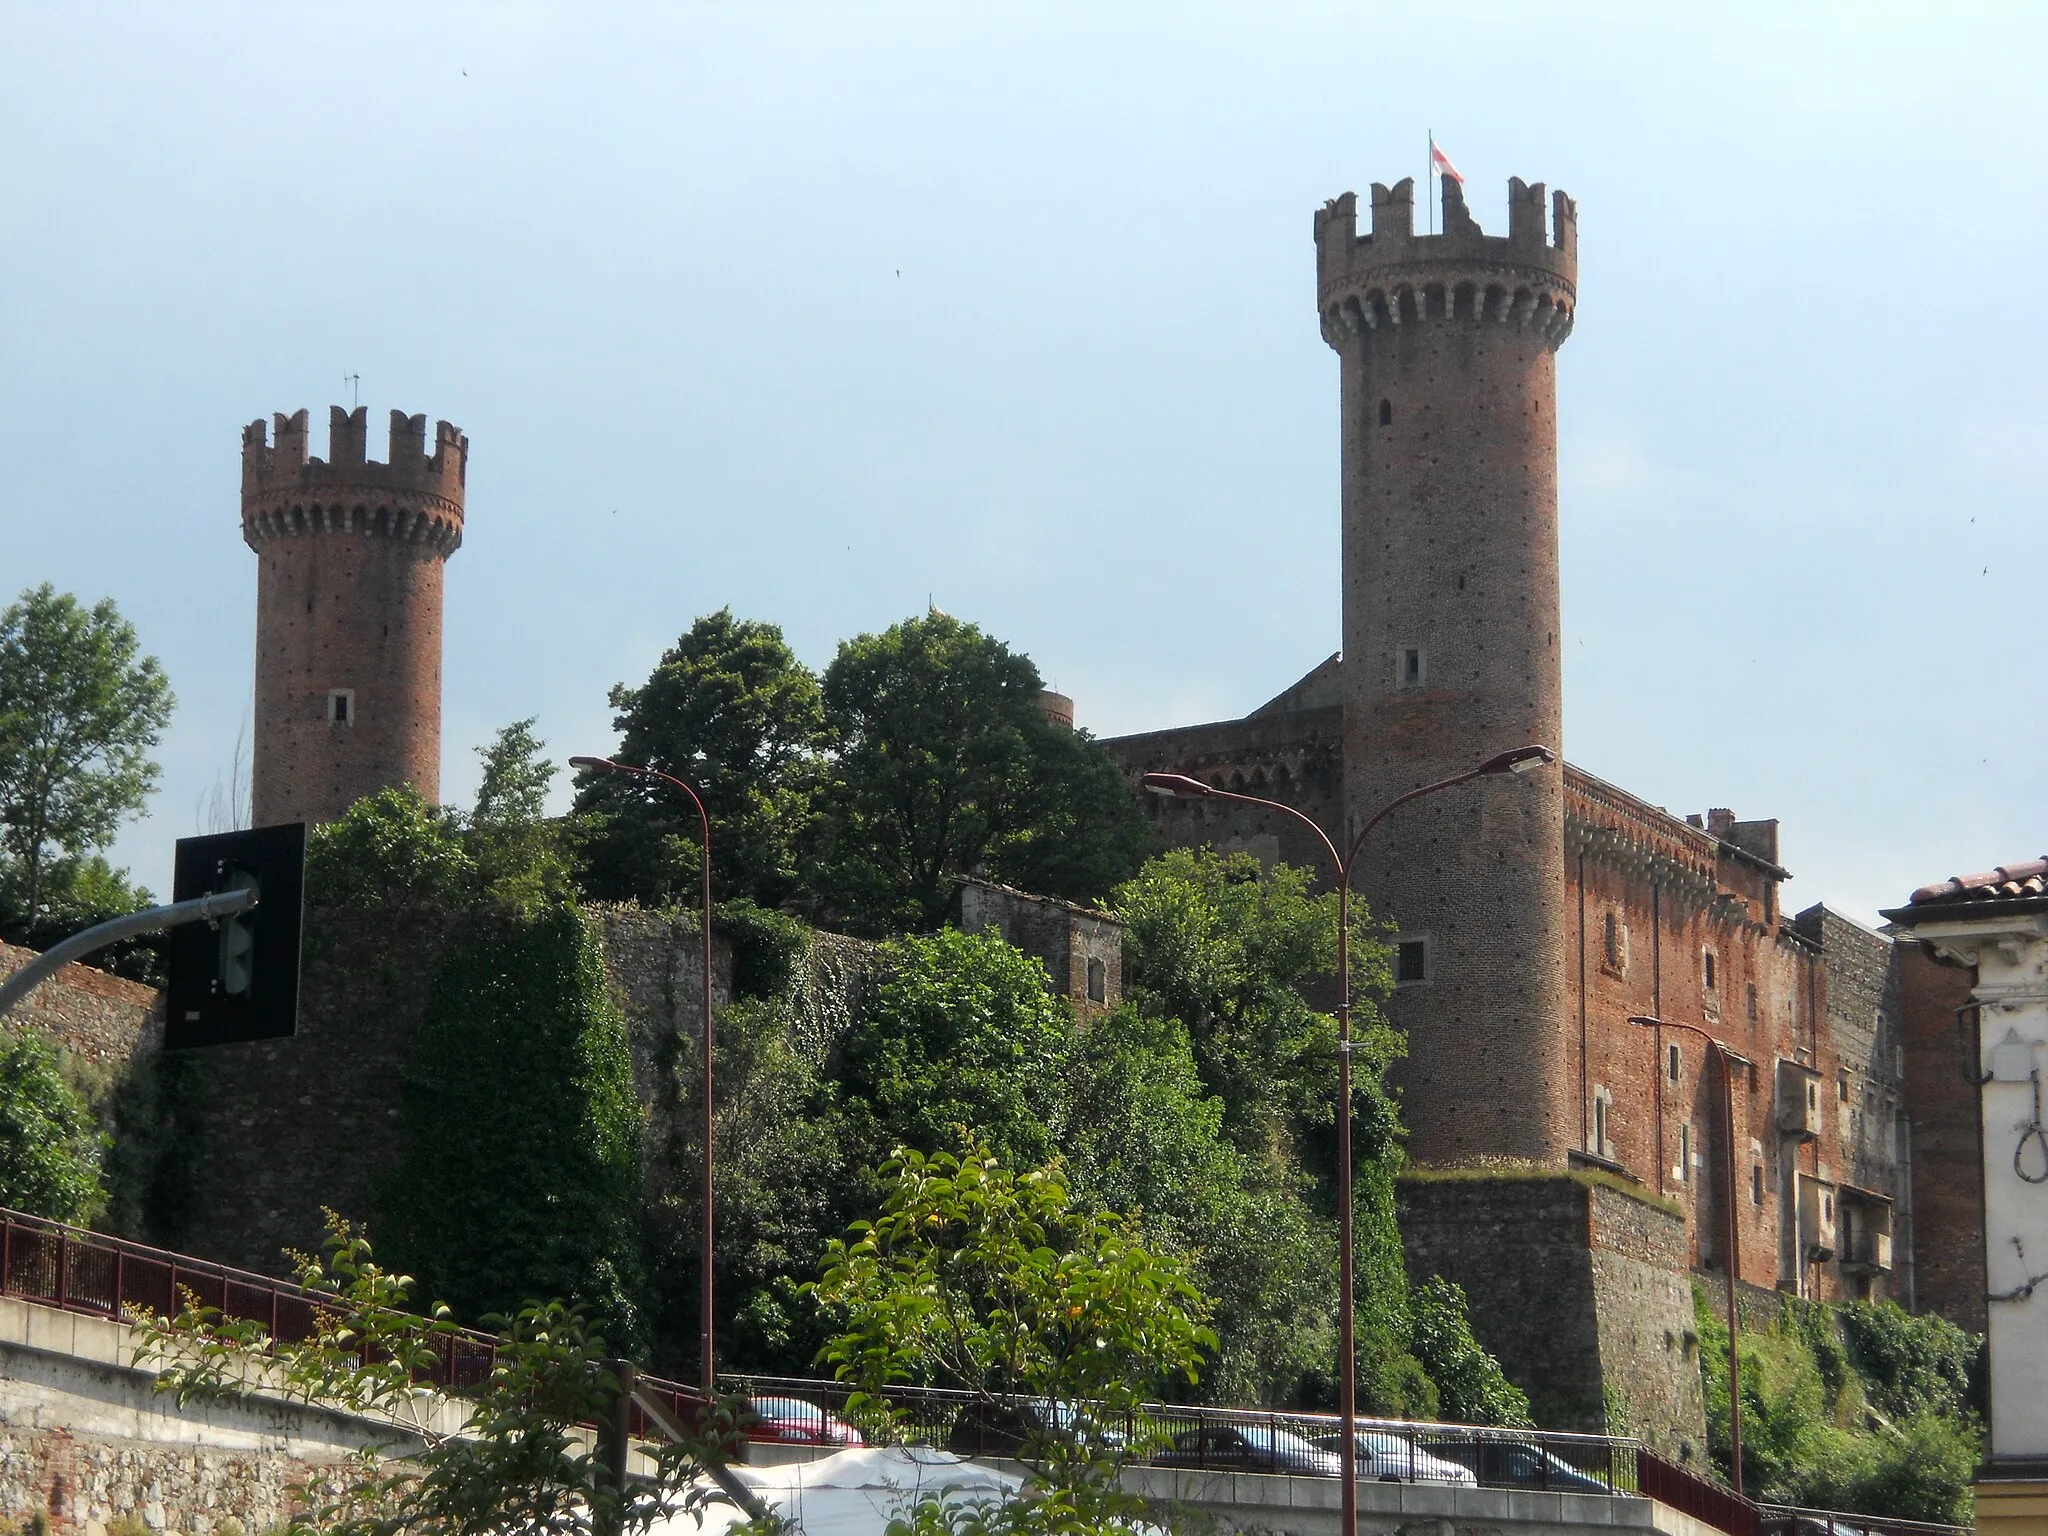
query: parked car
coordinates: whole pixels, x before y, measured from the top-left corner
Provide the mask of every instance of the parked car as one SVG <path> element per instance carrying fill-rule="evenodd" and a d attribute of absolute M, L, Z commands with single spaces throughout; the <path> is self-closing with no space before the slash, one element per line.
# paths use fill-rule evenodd
<path fill-rule="evenodd" d="M 1573 1465 L 1546 1448 L 1532 1442 L 1486 1438 L 1448 1441 L 1433 1448 L 1435 1453 L 1475 1472 L 1481 1485 L 1523 1489 L 1608 1494 L 1614 1491 L 1604 1480 Z"/>
<path fill-rule="evenodd" d="M 1291 1432 L 1266 1425 L 1207 1424 L 1175 1434 L 1169 1447 L 1152 1456 L 1153 1465 L 1296 1475 L 1338 1477 L 1339 1458 Z"/>
<path fill-rule="evenodd" d="M 1127 1443 L 1123 1430 L 1102 1425 L 1080 1405 L 1046 1397 L 1012 1402 L 967 1404 L 956 1416 L 949 1436 L 948 1449 L 958 1455 L 1032 1456 L 1049 1441 L 1082 1445 L 1114 1454 L 1123 1451 Z"/>
<path fill-rule="evenodd" d="M 1358 1477 L 1367 1480 L 1433 1482 L 1472 1486 L 1478 1481 L 1471 1469 L 1418 1448 L 1405 1436 L 1386 1430 L 1360 1430 L 1356 1436 Z M 1315 1438 L 1313 1445 L 1336 1456 L 1342 1452 L 1341 1432 Z"/>
<path fill-rule="evenodd" d="M 739 1424 L 749 1441 L 856 1447 L 865 1445 L 861 1432 L 819 1405 L 803 1399 L 786 1396 L 748 1396 Z"/>

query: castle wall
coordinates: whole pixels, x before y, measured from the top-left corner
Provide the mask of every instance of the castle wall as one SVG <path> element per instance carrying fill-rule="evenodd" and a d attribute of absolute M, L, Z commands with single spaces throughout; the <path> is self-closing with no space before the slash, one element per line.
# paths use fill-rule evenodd
<path fill-rule="evenodd" d="M 969 878 L 958 881 L 952 904 L 952 922 L 964 933 L 992 931 L 1012 946 L 1039 960 L 1046 970 L 1048 988 L 1084 1014 L 1115 1008 L 1122 999 L 1122 924 L 1107 913 Z"/>
<path fill-rule="evenodd" d="M 1397 1186 L 1398 1218 L 1411 1277 L 1441 1275 L 1464 1288 L 1475 1335 L 1531 1399 L 1532 1414 L 1541 1427 L 1589 1433 L 1608 1432 L 1611 1407 L 1656 1451 L 1682 1461 L 1705 1456 L 1705 1427 L 1698 1372 L 1692 1298 L 1685 1274 L 1685 1225 L 1681 1218 L 1645 1200 L 1568 1175 L 1513 1175 L 1402 1179 Z"/>
<path fill-rule="evenodd" d="M 157 989 L 74 962 L 40 984 L 7 1016 L 8 1026 L 33 1028 L 53 1047 L 102 1073 L 121 1067 L 147 1042 L 152 1045 L 162 1037 L 162 995 Z M 0 981 L 5 979 L 36 958 L 36 951 L 0 942 Z"/>

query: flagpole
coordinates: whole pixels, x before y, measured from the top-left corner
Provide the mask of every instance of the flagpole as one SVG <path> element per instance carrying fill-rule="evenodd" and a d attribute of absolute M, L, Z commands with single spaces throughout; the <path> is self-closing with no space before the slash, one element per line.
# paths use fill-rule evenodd
<path fill-rule="evenodd" d="M 1428 151 L 1426 157 L 1426 200 L 1428 204 L 1428 231 L 1432 236 L 1435 232 L 1434 224 L 1436 203 L 1435 190 L 1435 156 L 1433 136 L 1433 129 L 1428 130 Z"/>

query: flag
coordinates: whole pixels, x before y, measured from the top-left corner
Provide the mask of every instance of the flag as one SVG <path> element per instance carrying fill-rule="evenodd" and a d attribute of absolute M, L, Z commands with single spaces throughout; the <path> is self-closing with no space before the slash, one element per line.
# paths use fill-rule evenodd
<path fill-rule="evenodd" d="M 1457 182 L 1462 186 L 1464 178 L 1441 148 L 1435 144 L 1432 136 L 1430 143 L 1430 158 L 1432 171 Z"/>

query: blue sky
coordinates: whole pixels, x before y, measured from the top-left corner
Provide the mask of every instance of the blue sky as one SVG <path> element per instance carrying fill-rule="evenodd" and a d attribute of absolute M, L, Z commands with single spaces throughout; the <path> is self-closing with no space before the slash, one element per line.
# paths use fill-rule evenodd
<path fill-rule="evenodd" d="M 238 539 L 238 432 L 254 417 L 308 406 L 317 425 L 357 373 L 377 445 L 390 407 L 454 420 L 473 440 L 466 542 L 448 568 L 443 798 L 472 793 L 477 743 L 526 714 L 561 756 L 610 746 L 608 686 L 641 677 L 693 616 L 720 607 L 780 622 L 807 661 L 934 601 L 1028 651 L 1099 735 L 1242 714 L 1338 644 L 1336 364 L 1315 328 L 1310 214 L 1329 195 L 1420 172 L 1429 128 L 1465 171 L 1474 215 L 1500 233 L 1510 174 L 1567 189 L 1580 203 L 1581 314 L 1560 360 L 1567 756 L 1657 804 L 1781 818 L 1788 900 L 1869 916 L 1924 881 L 2048 849 L 2048 735 L 2038 638 L 2043 571 L 2044 120 L 2048 11 L 2035 6 L 1249 5 L 55 7 L 13 1 L 0 58 L 0 590 L 41 582 L 119 602 L 178 690 L 161 792 L 115 853 L 159 891 L 248 714 L 255 560 Z"/>

